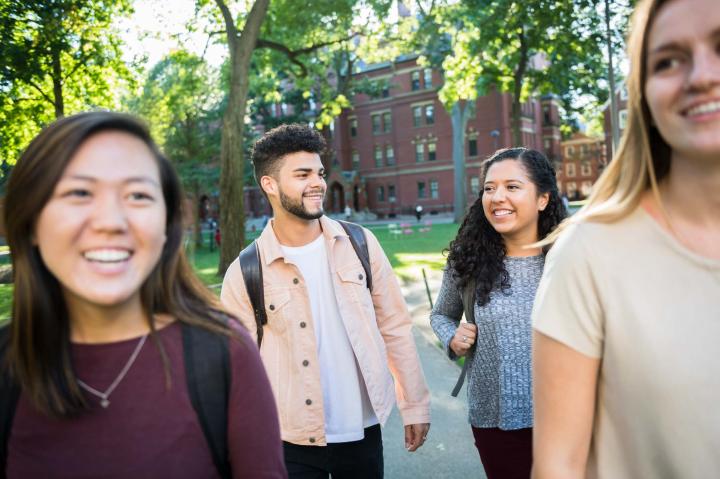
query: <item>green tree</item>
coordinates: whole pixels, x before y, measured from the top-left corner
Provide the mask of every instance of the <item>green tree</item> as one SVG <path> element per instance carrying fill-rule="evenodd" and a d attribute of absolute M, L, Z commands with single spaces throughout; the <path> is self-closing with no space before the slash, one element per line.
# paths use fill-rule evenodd
<path fill-rule="evenodd" d="M 17 154 L 39 130 L 45 124 L 66 114 L 98 106 L 116 107 L 121 83 L 129 78 L 129 71 L 121 59 L 120 39 L 110 26 L 115 17 L 131 13 L 130 0 L 0 0 L 0 109 L 0 157 L 4 162 L 13 163 Z"/>
<path fill-rule="evenodd" d="M 453 157 L 455 168 L 455 218 L 461 220 L 466 206 L 464 145 L 466 122 L 475 99 L 493 89 L 512 94 L 511 118 L 513 144 L 521 145 L 521 105 L 533 95 L 551 93 L 560 95 L 568 111 L 572 111 L 577 97 L 587 94 L 603 102 L 607 95 L 606 87 L 599 80 L 605 76 L 605 62 L 600 47 L 603 43 L 603 19 L 597 7 L 598 0 L 465 0 L 459 3 L 432 4 L 423 14 L 412 46 L 425 54 L 420 61 L 443 69 L 444 84 L 438 95 L 451 116 L 453 128 Z"/>
<path fill-rule="evenodd" d="M 220 85 L 219 72 L 211 68 L 199 57 L 182 50 L 177 50 L 165 57 L 151 69 L 144 83 L 141 94 L 128 100 L 129 109 L 146 119 L 152 130 L 153 135 L 176 167 L 185 188 L 196 206 L 201 195 L 215 189 L 219 176 L 220 130 L 218 126 L 223 97 Z M 201 228 L 199 215 L 194 210 L 194 240 L 191 244 L 191 255 L 195 246 L 201 242 Z"/>

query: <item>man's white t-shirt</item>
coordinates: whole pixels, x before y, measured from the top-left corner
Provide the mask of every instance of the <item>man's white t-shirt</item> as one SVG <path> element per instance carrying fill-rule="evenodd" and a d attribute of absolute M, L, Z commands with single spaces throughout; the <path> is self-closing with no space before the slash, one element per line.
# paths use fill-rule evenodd
<path fill-rule="evenodd" d="M 346 331 L 343 324 L 336 297 L 323 234 L 307 245 L 299 247 L 281 246 L 285 259 L 289 262 L 296 265 L 304 279 L 309 297 L 317 345 L 317 349 L 323 394 L 326 437 L 328 443 L 336 443 L 363 440 L 365 428 L 379 423 L 373 410 Z"/>

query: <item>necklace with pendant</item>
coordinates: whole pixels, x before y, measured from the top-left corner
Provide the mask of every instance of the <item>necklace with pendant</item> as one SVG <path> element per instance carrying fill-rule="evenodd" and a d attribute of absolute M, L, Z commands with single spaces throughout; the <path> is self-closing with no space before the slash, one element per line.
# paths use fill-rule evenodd
<path fill-rule="evenodd" d="M 147 338 L 147 334 L 141 337 L 133 352 L 125 365 L 118 375 L 108 388 L 103 392 L 96 389 L 79 379 L 77 379 L 78 385 L 89 393 L 99 398 L 100 400 L 100 404 L 103 408 L 107 408 L 110 404 L 109 397 L 126 375 L 135 361 Z"/>

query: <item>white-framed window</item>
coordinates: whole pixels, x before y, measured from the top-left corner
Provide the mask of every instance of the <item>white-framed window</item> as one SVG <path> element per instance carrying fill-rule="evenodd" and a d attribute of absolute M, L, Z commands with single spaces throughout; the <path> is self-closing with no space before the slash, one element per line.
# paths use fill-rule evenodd
<path fill-rule="evenodd" d="M 385 193 L 384 186 L 378 186 L 377 189 L 377 201 L 380 202 L 384 202 L 385 200 Z"/>
<path fill-rule="evenodd" d="M 354 170 L 358 170 L 360 165 L 360 156 L 358 151 L 357 150 L 353 150 L 351 155 L 352 167 Z"/>
<path fill-rule="evenodd" d="M 433 199 L 438 199 L 439 197 L 439 184 L 437 180 L 431 180 L 429 181 L 430 189 L 430 198 Z"/>
<path fill-rule="evenodd" d="M 573 156 L 575 151 L 573 146 L 568 146 L 566 149 L 566 156 Z"/>
<path fill-rule="evenodd" d="M 425 90 L 426 89 L 432 88 L 432 69 L 426 67 L 423 71 L 423 76 Z"/>
<path fill-rule="evenodd" d="M 590 163 L 588 162 L 582 162 L 580 166 L 580 172 L 581 176 L 590 176 L 592 173 L 592 168 Z"/>
<path fill-rule="evenodd" d="M 392 145 L 386 145 L 385 150 L 385 152 L 386 162 L 388 166 L 391 166 L 395 165 L 395 161 L 394 150 Z"/>
<path fill-rule="evenodd" d="M 420 72 L 418 71 L 413 71 L 411 74 L 411 91 L 415 91 L 420 89 Z"/>
<path fill-rule="evenodd" d="M 372 126 L 372 130 L 373 134 L 378 134 L 382 132 L 381 119 L 381 115 L 379 114 L 375 114 L 371 115 Z"/>
<path fill-rule="evenodd" d="M 567 163 L 565 166 L 565 176 L 569 178 L 575 177 L 576 173 L 575 163 Z"/>
<path fill-rule="evenodd" d="M 477 138 L 469 138 L 468 141 L 468 156 L 471 157 L 476 157 L 478 154 L 478 149 Z"/>
<path fill-rule="evenodd" d="M 425 124 L 430 125 L 434 124 L 435 119 L 434 110 L 434 105 L 426 105 L 425 108 Z"/>
<path fill-rule="evenodd" d="M 569 199 L 575 199 L 575 198 L 577 194 L 577 186 L 576 182 L 567 182 L 566 184 L 567 188 L 566 192 Z"/>
<path fill-rule="evenodd" d="M 581 192 L 582 196 L 586 197 L 590 195 L 592 191 L 592 182 L 588 181 L 583 181 L 581 184 Z"/>
<path fill-rule="evenodd" d="M 435 142 L 429 142 L 427 146 L 428 148 L 428 161 L 434 161 L 437 159 L 436 152 L 436 147 L 437 147 Z"/>
<path fill-rule="evenodd" d="M 426 198 L 426 183 L 423 181 L 419 182 L 417 182 L 418 199 L 421 199 Z"/>
<path fill-rule="evenodd" d="M 383 120 L 383 129 L 384 133 L 388 133 L 390 132 L 392 127 L 392 123 L 391 112 L 385 112 L 382 114 Z"/>
<path fill-rule="evenodd" d="M 375 146 L 374 150 L 374 154 L 375 166 L 378 167 L 382 167 L 383 165 L 383 159 L 382 150 L 380 146 Z"/>
<path fill-rule="evenodd" d="M 423 110 L 421 106 L 416 106 L 414 107 L 413 108 L 413 125 L 414 127 L 418 127 L 422 126 L 422 122 Z"/>
<path fill-rule="evenodd" d="M 627 100 L 628 100 L 629 96 L 627 87 L 625 86 L 624 85 L 620 92 L 620 99 L 624 101 Z"/>
<path fill-rule="evenodd" d="M 627 125 L 628 111 L 626 110 L 622 110 L 618 112 L 618 126 L 620 130 L 624 130 L 625 129 Z"/>
<path fill-rule="evenodd" d="M 418 142 L 415 146 L 415 158 L 417 163 L 423 162 L 424 160 L 424 144 Z"/>
<path fill-rule="evenodd" d="M 358 122 L 356 118 L 351 118 L 349 121 L 350 136 L 354 138 L 355 137 L 357 137 L 358 129 Z"/>
<path fill-rule="evenodd" d="M 479 177 L 477 176 L 472 176 L 470 179 L 470 190 L 472 194 L 472 195 L 477 196 L 480 194 L 480 186 Z"/>

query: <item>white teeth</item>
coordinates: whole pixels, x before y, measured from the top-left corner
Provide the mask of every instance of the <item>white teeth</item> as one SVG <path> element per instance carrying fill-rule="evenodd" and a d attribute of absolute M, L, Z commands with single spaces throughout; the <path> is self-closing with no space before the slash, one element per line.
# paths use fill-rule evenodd
<path fill-rule="evenodd" d="M 508 210 L 497 210 L 492 213 L 496 216 L 504 216 L 508 215 L 512 213 L 512 211 Z"/>
<path fill-rule="evenodd" d="M 720 111 L 720 101 L 714 101 L 712 102 L 704 103 L 695 107 L 694 107 L 687 111 L 687 115 L 695 115 L 715 112 Z"/>
<path fill-rule="evenodd" d="M 102 249 L 100 250 L 93 250 L 85 252 L 84 255 L 85 258 L 91 261 L 102 262 L 107 263 L 124 261 L 130 257 L 130 252 L 125 250 L 109 249 Z"/>

